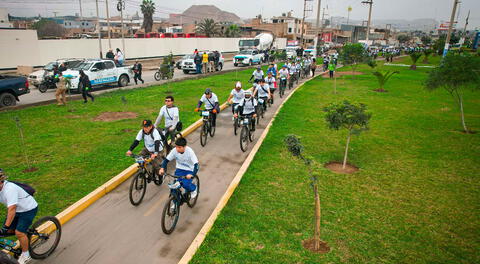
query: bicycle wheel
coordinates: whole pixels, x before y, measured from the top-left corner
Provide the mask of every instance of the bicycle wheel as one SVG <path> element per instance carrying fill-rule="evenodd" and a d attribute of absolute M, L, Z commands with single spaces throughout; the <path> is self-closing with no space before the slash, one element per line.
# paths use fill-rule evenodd
<path fill-rule="evenodd" d="M 131 204 L 135 206 L 139 205 L 142 201 L 144 197 L 146 192 L 147 184 L 146 178 L 144 174 L 140 172 L 137 172 L 132 179 L 129 191 L 129 197 Z"/>
<path fill-rule="evenodd" d="M 249 135 L 248 128 L 245 126 L 243 126 L 240 135 L 240 147 L 243 152 L 247 152 L 246 151 L 248 147 L 249 141 Z"/>
<path fill-rule="evenodd" d="M 216 126 L 215 128 L 212 124 L 212 120 L 210 120 L 210 128 L 209 133 L 212 138 L 215 134 Z"/>
<path fill-rule="evenodd" d="M 51 255 L 58 245 L 61 238 L 62 231 L 60 221 L 55 217 L 51 216 L 47 216 L 41 218 L 33 224 L 31 228 L 28 232 L 29 246 L 29 253 L 33 259 L 44 259 Z"/>
<path fill-rule="evenodd" d="M 191 208 L 193 208 L 195 205 L 198 199 L 200 192 L 200 183 L 198 175 L 194 175 L 194 177 L 192 179 L 192 183 L 197 186 L 196 192 L 197 190 L 197 195 L 195 198 L 187 200 L 187 205 Z"/>
<path fill-rule="evenodd" d="M 161 224 L 162 226 L 162 231 L 166 234 L 171 234 L 174 230 L 178 221 L 179 216 L 180 212 L 180 208 L 179 204 L 173 196 L 170 196 L 165 205 L 163 209 L 162 216 Z"/>
<path fill-rule="evenodd" d="M 160 74 L 161 73 L 157 71 L 154 75 L 154 77 L 156 81 L 160 81 L 162 78 Z"/>
<path fill-rule="evenodd" d="M 206 145 L 208 136 L 208 130 L 206 122 L 204 122 L 202 128 L 200 132 L 200 142 L 202 147 L 204 147 Z"/>
<path fill-rule="evenodd" d="M 238 118 L 235 118 L 234 121 L 233 125 L 234 127 L 234 135 L 237 135 L 237 130 L 239 126 L 238 122 Z"/>

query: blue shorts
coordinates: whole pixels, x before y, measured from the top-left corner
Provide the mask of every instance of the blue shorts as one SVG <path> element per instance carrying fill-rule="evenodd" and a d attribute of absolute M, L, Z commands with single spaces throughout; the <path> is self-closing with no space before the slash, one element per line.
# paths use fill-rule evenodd
<path fill-rule="evenodd" d="M 178 180 L 183 188 L 187 191 L 190 192 L 195 191 L 196 187 L 192 182 L 192 179 L 180 178 Z M 176 169 L 175 173 L 175 176 L 185 176 L 191 174 L 189 175 L 193 175 L 195 174 L 191 171 L 184 170 L 180 169 Z"/>
<path fill-rule="evenodd" d="M 16 213 L 14 219 L 11 224 L 10 226 L 10 230 L 14 229 L 20 232 L 25 233 L 26 233 L 32 224 L 33 220 L 35 217 L 37 213 L 38 209 L 38 207 L 35 208 L 29 211 L 18 213 Z"/>

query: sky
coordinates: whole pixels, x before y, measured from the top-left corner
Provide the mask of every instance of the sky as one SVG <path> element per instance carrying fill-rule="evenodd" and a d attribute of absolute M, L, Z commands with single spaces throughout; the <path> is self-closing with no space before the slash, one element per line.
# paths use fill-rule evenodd
<path fill-rule="evenodd" d="M 278 16 L 292 9 L 294 17 L 302 17 L 304 0 L 178 0 L 174 1 L 168 0 L 154 0 L 157 7 L 156 17 L 167 17 L 169 13 L 180 13 L 192 5 L 214 5 L 225 11 L 232 12 L 243 18 L 250 18 L 260 14 L 264 17 Z M 449 20 L 454 0 L 373 0 L 372 19 L 404 19 L 408 20 L 424 18 L 432 18 L 440 22 Z M 95 0 L 0 0 L 0 8 L 6 8 L 11 15 L 20 16 L 31 16 L 36 15 L 53 16 L 55 11 L 59 15 L 73 15 L 80 12 L 79 1 L 81 1 L 84 16 L 96 16 Z M 325 8 L 325 17 L 334 16 L 347 16 L 347 9 L 349 5 L 353 9 L 350 15 L 350 19 L 363 20 L 368 19 L 368 5 L 362 4 L 360 0 L 321 0 L 322 9 Z M 469 29 L 480 27 L 480 0 L 462 0 L 459 6 L 458 18 L 462 28 L 469 9 L 470 10 Z M 126 0 L 126 13 L 131 15 L 138 11 L 141 0 Z M 318 0 L 307 0 L 307 6 L 314 11 L 308 12 L 308 19 L 315 19 Z M 120 14 L 116 9 L 117 0 L 108 0 L 110 16 L 114 16 Z M 101 18 L 106 16 L 106 5 L 105 0 L 99 0 L 99 11 Z"/>

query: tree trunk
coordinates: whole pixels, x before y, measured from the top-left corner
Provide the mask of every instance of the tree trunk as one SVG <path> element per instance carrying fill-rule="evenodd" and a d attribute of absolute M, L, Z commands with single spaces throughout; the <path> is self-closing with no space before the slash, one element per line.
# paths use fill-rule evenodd
<path fill-rule="evenodd" d="M 334 81 L 334 94 L 338 93 L 336 91 L 337 83 L 337 79 L 335 76 Z"/>
<path fill-rule="evenodd" d="M 344 157 L 343 164 L 342 168 L 345 169 L 346 167 L 348 152 L 350 139 L 351 137 L 351 131 L 349 131 L 348 134 L 346 146 L 345 151 Z"/>
<path fill-rule="evenodd" d="M 469 132 L 467 127 L 465 123 L 464 113 L 463 104 L 463 99 L 461 94 L 457 92 L 458 99 L 460 108 L 461 116 L 462 125 L 465 133 L 467 133 Z"/>
<path fill-rule="evenodd" d="M 314 186 L 315 202 L 315 225 L 314 242 L 315 240 L 314 248 L 315 250 L 319 250 L 320 246 L 320 228 L 321 218 L 320 201 L 318 191 L 318 184 L 316 183 L 315 182 L 313 188 Z"/>

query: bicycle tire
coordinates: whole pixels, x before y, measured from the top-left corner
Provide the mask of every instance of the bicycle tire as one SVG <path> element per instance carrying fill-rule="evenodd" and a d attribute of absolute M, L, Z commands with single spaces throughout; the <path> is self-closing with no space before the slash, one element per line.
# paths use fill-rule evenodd
<path fill-rule="evenodd" d="M 216 131 L 216 127 L 213 126 L 211 122 L 210 124 L 210 128 L 209 131 L 210 137 L 214 137 Z M 213 120 L 209 121 L 212 122 L 212 121 Z"/>
<path fill-rule="evenodd" d="M 237 135 L 238 125 L 238 118 L 235 118 L 234 121 L 233 125 L 234 127 L 234 135 L 236 136 Z"/>
<path fill-rule="evenodd" d="M 163 209 L 161 222 L 162 230 L 165 234 L 171 234 L 174 230 L 178 221 L 179 216 L 180 212 L 180 207 L 174 196 L 170 196 L 165 205 Z M 165 225 L 165 221 L 166 217 L 171 217 L 173 212 L 173 224 L 168 229 Z M 172 202 L 175 203 L 174 209 L 172 213 L 171 208 Z"/>
<path fill-rule="evenodd" d="M 147 184 L 146 178 L 144 174 L 137 172 L 132 179 L 130 186 L 129 193 L 129 199 L 132 205 L 137 206 L 142 202 L 146 192 Z M 140 191 L 140 198 L 138 199 L 134 199 L 133 194 L 133 190 Z"/>
<path fill-rule="evenodd" d="M 154 77 L 156 81 L 160 81 L 162 78 L 160 72 L 157 71 L 154 75 Z"/>
<path fill-rule="evenodd" d="M 197 189 L 197 195 L 194 199 L 190 199 L 187 201 L 187 205 L 191 208 L 193 208 L 195 205 L 197 201 L 200 194 L 200 181 L 198 175 L 194 175 L 192 179 L 192 183 L 196 185 Z"/>
<path fill-rule="evenodd" d="M 200 142 L 202 147 L 204 147 L 206 145 L 208 136 L 207 126 L 205 122 L 204 121 L 202 128 L 200 132 Z"/>
<path fill-rule="evenodd" d="M 246 151 L 248 147 L 249 138 L 248 137 L 248 128 L 245 126 L 243 126 L 240 135 L 240 147 L 243 152 L 247 152 Z"/>
<path fill-rule="evenodd" d="M 61 225 L 59 221 L 56 217 L 52 216 L 45 216 L 38 220 L 32 225 L 31 230 L 35 230 L 35 232 L 36 233 L 29 232 L 28 231 L 29 249 L 29 253 L 33 259 L 44 259 L 51 255 L 58 245 L 61 238 L 62 230 Z M 45 252 L 41 253 L 36 252 L 37 246 L 43 245 L 46 241 L 50 240 L 50 237 L 54 231 L 57 235 L 54 240 L 53 245 L 48 248 Z M 36 229 L 48 222 L 51 222 L 54 226 L 55 230 L 47 234 L 38 232 Z M 39 233 L 41 236 L 34 234 Z M 50 230 L 50 228 L 47 229 Z"/>

